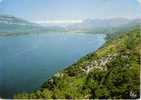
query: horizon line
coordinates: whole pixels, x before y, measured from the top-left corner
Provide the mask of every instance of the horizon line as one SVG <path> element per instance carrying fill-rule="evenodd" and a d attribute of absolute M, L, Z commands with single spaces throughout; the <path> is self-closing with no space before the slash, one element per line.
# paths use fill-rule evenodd
<path fill-rule="evenodd" d="M 66 19 L 62 20 L 64 19 L 59 20 L 61 19 L 55 20 L 57 19 L 53 20 L 48 20 L 34 21 L 31 22 L 40 23 L 43 24 L 41 23 L 54 24 L 67 24 L 71 23 L 69 24 L 74 23 L 81 23 L 86 20 L 104 20 L 117 19 L 123 19 L 132 20 L 141 19 L 140 17 L 136 18 L 132 18 L 120 17 L 114 17 L 112 18 L 93 18 L 79 19 L 80 20 L 76 19 L 77 20 L 73 19 L 75 20 L 71 19 Z"/>

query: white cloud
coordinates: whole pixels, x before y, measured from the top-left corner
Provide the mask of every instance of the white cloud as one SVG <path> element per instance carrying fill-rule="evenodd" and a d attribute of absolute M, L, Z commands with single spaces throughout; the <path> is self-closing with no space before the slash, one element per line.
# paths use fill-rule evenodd
<path fill-rule="evenodd" d="M 38 21 L 35 23 L 42 23 L 55 24 L 67 24 L 80 23 L 83 21 L 81 20 L 49 20 L 47 21 Z"/>
<path fill-rule="evenodd" d="M 138 1 L 141 5 L 141 0 L 137 0 Z"/>
<path fill-rule="evenodd" d="M 50 20 L 46 22 L 51 23 L 58 24 L 61 23 L 59 24 L 63 23 L 61 24 L 72 23 L 81 23 L 83 21 L 81 20 Z"/>

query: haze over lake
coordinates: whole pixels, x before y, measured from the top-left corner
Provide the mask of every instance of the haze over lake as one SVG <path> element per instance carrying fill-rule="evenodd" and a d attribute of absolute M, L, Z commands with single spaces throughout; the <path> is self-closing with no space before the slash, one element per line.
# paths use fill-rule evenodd
<path fill-rule="evenodd" d="M 1 97 L 10 97 L 16 93 L 19 92 L 25 92 L 33 90 L 39 88 L 41 84 L 48 80 L 47 79 L 47 78 L 57 72 L 64 69 L 64 68 L 78 60 L 81 57 L 89 53 L 94 51 L 102 45 L 105 41 L 104 39 L 105 35 L 103 34 L 98 34 L 94 35 L 82 33 L 68 33 L 47 33 L 45 34 L 40 34 L 36 35 L 34 34 L 28 35 L 14 36 L 0 37 L 0 72 L 0 91 Z"/>

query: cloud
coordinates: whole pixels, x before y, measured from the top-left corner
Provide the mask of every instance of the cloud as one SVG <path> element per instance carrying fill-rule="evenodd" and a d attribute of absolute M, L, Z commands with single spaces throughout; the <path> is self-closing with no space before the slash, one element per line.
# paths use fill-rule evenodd
<path fill-rule="evenodd" d="M 137 0 L 138 1 L 141 5 L 141 0 Z"/>
<path fill-rule="evenodd" d="M 47 21 L 38 21 L 35 23 L 42 23 L 55 24 L 67 24 L 80 23 L 83 21 L 81 20 L 49 20 Z"/>

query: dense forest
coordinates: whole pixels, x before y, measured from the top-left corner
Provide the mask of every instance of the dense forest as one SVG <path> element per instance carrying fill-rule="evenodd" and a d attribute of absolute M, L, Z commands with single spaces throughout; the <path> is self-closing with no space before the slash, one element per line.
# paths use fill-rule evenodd
<path fill-rule="evenodd" d="M 14 98 L 19 99 L 17 98 L 24 99 L 34 99 L 41 98 L 52 99 L 50 98 L 57 99 L 90 99 L 97 99 L 95 98 L 104 99 L 118 99 L 123 98 L 121 99 L 139 98 L 140 96 L 140 30 L 139 26 L 136 26 L 128 31 L 107 36 L 107 42 L 100 48 L 94 52 L 91 53 L 82 58 L 73 64 L 74 65 L 69 66 L 65 69 L 64 70 L 57 73 L 55 75 L 48 79 L 48 81 L 43 84 L 39 90 L 34 91 L 31 93 L 19 93 L 14 96 Z"/>

